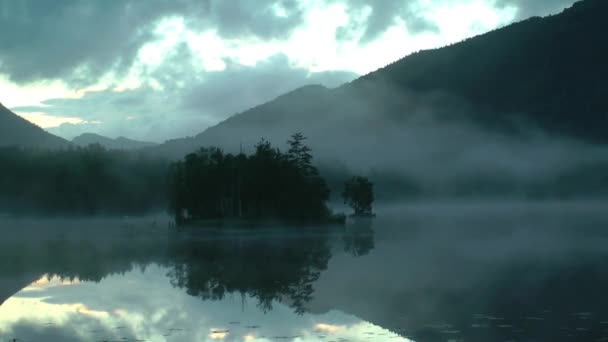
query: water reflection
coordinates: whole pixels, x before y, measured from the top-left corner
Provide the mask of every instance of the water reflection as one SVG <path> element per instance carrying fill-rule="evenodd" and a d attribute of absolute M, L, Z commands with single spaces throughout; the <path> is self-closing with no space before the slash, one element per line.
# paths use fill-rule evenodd
<path fill-rule="evenodd" d="M 418 341 L 591 341 L 608 340 L 608 296 L 604 293 L 608 285 L 608 269 L 604 266 L 608 256 L 608 217 L 600 208 L 585 207 L 487 208 L 482 214 L 460 210 L 423 213 L 412 212 L 394 219 L 377 221 L 375 228 L 375 249 L 365 257 L 353 259 L 350 255 L 336 254 L 316 284 L 315 298 L 307 304 L 315 313 L 336 308 Z"/>
<path fill-rule="evenodd" d="M 299 235 L 277 239 L 268 236 L 254 237 L 245 239 L 240 237 L 228 238 L 220 236 L 215 239 L 200 239 L 195 236 L 178 235 L 171 239 L 168 256 L 169 276 L 173 285 L 185 289 L 188 294 L 204 299 L 221 300 L 228 294 L 235 293 L 256 299 L 258 307 L 266 312 L 272 309 L 273 302 L 280 301 L 288 302 L 298 314 L 304 312 L 303 305 L 311 299 L 313 291 L 312 284 L 326 268 L 331 255 L 327 231 L 320 231 L 313 235 Z"/>
<path fill-rule="evenodd" d="M 178 234 L 164 230 L 151 235 L 146 227 L 130 227 L 128 235 L 115 231 L 113 222 L 107 226 L 104 234 L 95 234 L 94 229 L 68 227 L 59 235 L 32 224 L 19 231 L 22 236 L 0 242 L 0 259 L 11 261 L 2 265 L 3 304 L 0 308 L 0 339 L 13 338 L 29 341 L 53 341 L 218 340 L 241 341 L 355 339 L 364 332 L 390 336 L 398 341 L 400 336 L 340 311 L 332 311 L 321 314 L 307 314 L 304 306 L 313 296 L 313 284 L 325 269 L 345 231 L 313 228 L 304 232 L 284 230 L 250 231 L 182 232 Z"/>
<path fill-rule="evenodd" d="M 345 231 L 343 235 L 344 247 L 344 251 L 353 255 L 354 256 L 363 256 L 369 253 L 374 247 L 374 231 L 372 227 L 373 219 L 367 218 L 360 218 L 356 221 L 351 223 L 345 227 Z"/>
<path fill-rule="evenodd" d="M 370 333 L 381 336 L 393 336 L 391 340 L 404 340 L 379 327 L 342 312 L 334 311 L 319 315 L 295 315 L 290 307 L 276 302 L 272 310 L 264 314 L 259 309 L 249 307 L 258 300 L 249 296 L 225 296 L 222 300 L 202 302 L 173 287 L 164 280 L 167 268 L 154 265 L 144 271 L 134 270 L 123 275 L 111 275 L 99 283 L 78 281 L 68 285 L 57 277 L 33 284 L 3 303 L 0 329 L 3 337 L 17 337 L 27 341 L 119 341 L 123 340 L 176 341 L 224 340 L 228 341 L 323 340 L 357 339 L 360 335 Z"/>
<path fill-rule="evenodd" d="M 600 341 L 608 336 L 608 273 L 604 262 L 608 257 L 608 216 L 601 210 L 561 208 L 527 208 L 441 212 L 412 211 L 381 215 L 375 220 L 354 222 L 344 230 L 311 229 L 297 232 L 287 230 L 190 232 L 172 235 L 162 224 L 150 232 L 150 223 L 122 222 L 77 223 L 45 230 L 26 221 L 0 242 L 0 341 L 18 337 L 26 341 L 216 341 L 410 341 Z"/>

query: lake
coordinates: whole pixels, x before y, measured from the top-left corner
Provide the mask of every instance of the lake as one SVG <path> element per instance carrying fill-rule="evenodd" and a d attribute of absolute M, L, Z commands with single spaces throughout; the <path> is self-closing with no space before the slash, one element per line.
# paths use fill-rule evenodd
<path fill-rule="evenodd" d="M 177 231 L 168 228 L 168 219 L 162 216 L 139 218 L 52 220 L 0 218 L 0 341 L 276 341 L 608 341 L 608 216 L 607 205 L 600 202 L 571 202 L 501 203 L 436 203 L 386 206 L 377 210 L 377 219 L 352 221 L 345 227 L 308 227 L 297 229 L 272 226 L 255 229 L 231 228 Z"/>

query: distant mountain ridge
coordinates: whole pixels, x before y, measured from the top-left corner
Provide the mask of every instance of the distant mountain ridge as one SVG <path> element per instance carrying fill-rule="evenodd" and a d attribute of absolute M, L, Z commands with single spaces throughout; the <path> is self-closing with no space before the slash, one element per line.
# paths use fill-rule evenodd
<path fill-rule="evenodd" d="M 51 134 L 39 127 L 22 118 L 0 104 L 0 146 L 15 146 L 32 147 L 53 149 L 58 148 L 67 147 L 69 142 L 61 138 Z"/>
<path fill-rule="evenodd" d="M 93 144 L 98 144 L 108 149 L 131 150 L 154 146 L 158 144 L 150 142 L 139 141 L 130 139 L 123 137 L 119 137 L 114 139 L 110 138 L 100 135 L 92 133 L 85 133 L 75 137 L 72 141 L 72 143 L 78 146 L 87 146 Z"/>
<path fill-rule="evenodd" d="M 219 146 L 233 150 L 251 148 L 251 142 L 263 137 L 272 139 L 275 135 L 279 134 L 285 139 L 294 132 L 296 126 L 300 130 L 318 122 L 321 118 L 312 116 L 323 115 L 329 101 L 330 89 L 320 85 L 309 85 L 294 90 L 280 96 L 273 100 L 232 116 L 218 124 L 209 128 L 193 137 L 182 138 L 171 140 L 150 149 L 150 152 L 170 157 L 180 158 L 186 153 L 190 152 L 199 147 L 209 145 Z"/>
<path fill-rule="evenodd" d="M 608 13 L 608 0 L 582 0 L 559 14 L 543 18 L 534 17 L 446 47 L 416 53 L 335 89 L 328 89 L 321 86 L 307 86 L 235 115 L 193 137 L 169 141 L 156 148 L 159 153 L 177 157 L 204 145 L 216 145 L 233 149 L 240 144 L 261 137 L 274 138 L 283 137 L 290 132 L 301 131 L 322 137 L 337 131 L 353 130 L 350 135 L 354 137 L 367 130 L 372 132 L 384 122 L 397 127 L 406 117 L 427 112 L 449 119 L 460 118 L 502 131 L 511 131 L 521 125 L 533 127 L 554 135 L 571 137 L 585 141 L 607 143 L 608 112 L 605 100 L 608 93 L 605 83 L 608 75 L 608 38 L 605 34 L 605 18 Z M 344 123 L 355 127 L 346 127 Z"/>

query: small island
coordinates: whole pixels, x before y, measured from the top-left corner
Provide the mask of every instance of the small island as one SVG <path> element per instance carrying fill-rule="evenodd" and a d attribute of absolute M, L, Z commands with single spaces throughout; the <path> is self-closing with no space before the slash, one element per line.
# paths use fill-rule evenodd
<path fill-rule="evenodd" d="M 372 205 L 375 200 L 373 190 L 373 183 L 368 180 L 368 178 L 359 176 L 354 176 L 344 184 L 344 188 L 342 195 L 345 204 L 349 205 L 355 212 L 350 217 L 361 218 L 369 218 L 376 217 L 372 210 Z"/>
<path fill-rule="evenodd" d="M 224 222 L 237 223 L 255 223 L 272 221 L 294 224 L 344 224 L 347 217 L 343 214 L 334 215 L 327 205 L 330 195 L 330 189 L 312 162 L 311 148 L 305 144 L 306 138 L 300 133 L 296 133 L 287 141 L 288 150 L 285 154 L 263 139 L 255 145 L 254 152 L 249 155 L 242 153 L 236 154 L 226 153 L 217 147 L 203 148 L 170 166 L 169 179 L 170 185 L 169 210 L 178 226 L 216 224 Z"/>

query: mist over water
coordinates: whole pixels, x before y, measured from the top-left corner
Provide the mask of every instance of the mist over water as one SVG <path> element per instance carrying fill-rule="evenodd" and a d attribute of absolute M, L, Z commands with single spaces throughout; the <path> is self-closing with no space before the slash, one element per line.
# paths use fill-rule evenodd
<path fill-rule="evenodd" d="M 0 228 L 7 238 L 0 242 L 2 261 L 0 321 L 0 335 L 32 341 L 54 338 L 70 341 L 137 339 L 164 341 L 202 339 L 211 340 L 224 332 L 228 341 L 254 340 L 269 341 L 275 338 L 296 341 L 352 340 L 477 341 L 538 340 L 569 341 L 594 340 L 605 337 L 608 314 L 604 290 L 608 283 L 602 264 L 608 255 L 607 216 L 603 202 L 583 201 L 557 202 L 461 202 L 396 203 L 379 207 L 375 220 L 351 222 L 344 228 L 310 227 L 298 231 L 274 226 L 253 231 L 236 227 L 176 232 L 168 228 L 168 217 L 69 220 L 3 219 Z"/>

